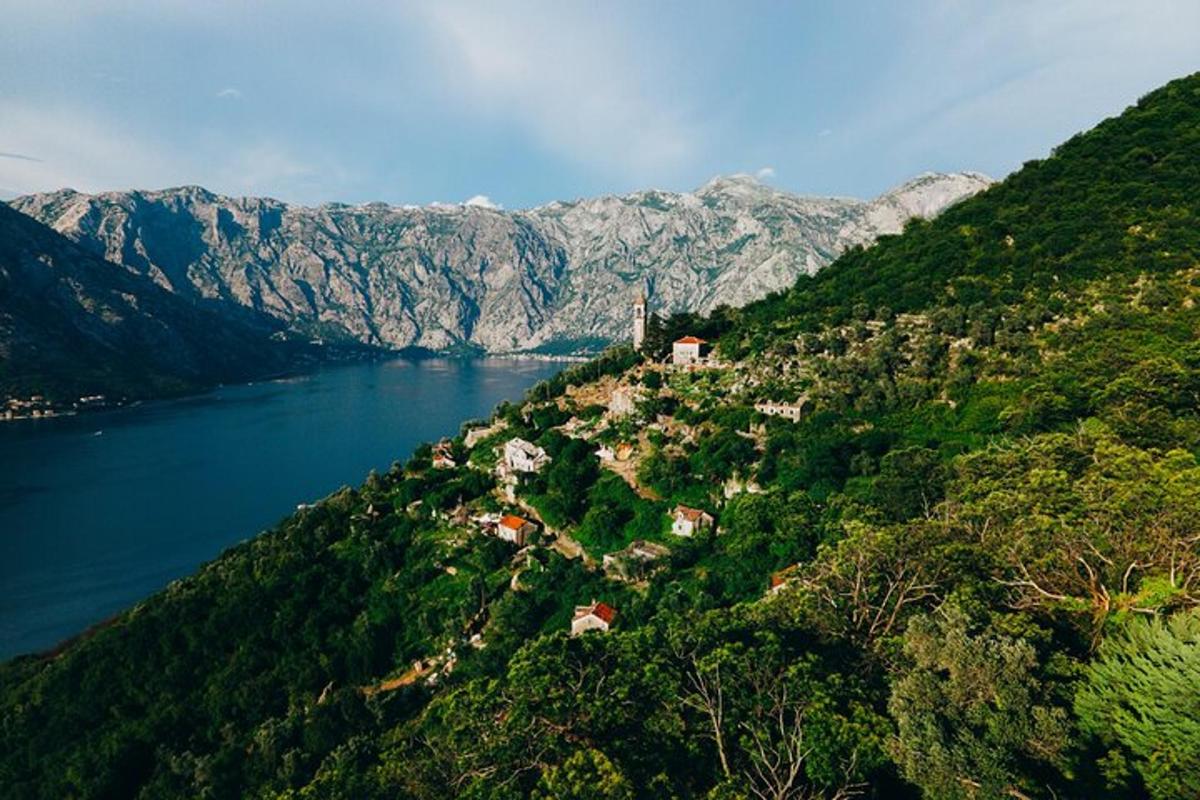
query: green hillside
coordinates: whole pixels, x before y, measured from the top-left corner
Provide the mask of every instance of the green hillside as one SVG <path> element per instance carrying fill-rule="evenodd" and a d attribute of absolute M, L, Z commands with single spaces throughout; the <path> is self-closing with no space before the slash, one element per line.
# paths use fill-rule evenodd
<path fill-rule="evenodd" d="M 81 396 L 104 395 L 108 402 L 177 395 L 204 390 L 222 382 L 236 382 L 276 375 L 310 366 L 336 354 L 285 336 L 277 322 L 246 311 L 221 310 L 217 301 L 184 300 L 147 279 L 95 255 L 42 224 L 0 202 L 0 400 L 40 395 L 55 410 L 70 409 Z"/>
<path fill-rule="evenodd" d="M 938 218 L 851 254 L 788 292 L 741 309 L 656 322 L 647 340 L 652 359 L 619 347 L 540 386 L 437 454 L 455 462 L 436 469 L 432 450 L 298 514 L 72 644 L 0 666 L 0 795 L 16 798 L 748 798 L 1195 798 L 1200 792 L 1200 74 L 1176 81 Z M 493 472 L 505 443 L 518 437 L 543 448 L 550 463 L 507 484 Z M 687 332 L 718 341 L 715 363 L 694 371 L 661 364 L 673 339 Z M 490 519 L 506 512 L 540 520 L 526 548 L 487 534 Z M 598 600 L 617 610 L 609 630 L 569 636 L 574 609 Z M 711 514 L 716 526 L 683 538 L 670 532 L 678 504 Z M 798 405 L 799 421 L 764 414 L 760 403 Z"/>

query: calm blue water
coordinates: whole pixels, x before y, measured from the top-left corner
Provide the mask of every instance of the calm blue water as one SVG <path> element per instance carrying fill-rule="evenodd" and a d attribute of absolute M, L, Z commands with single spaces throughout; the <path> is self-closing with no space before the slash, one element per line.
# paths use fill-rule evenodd
<path fill-rule="evenodd" d="M 225 388 L 201 397 L 61 419 L 0 423 L 0 658 L 47 648 L 124 608 L 292 512 L 298 503 L 315 500 L 345 485 L 358 485 L 371 469 L 386 470 L 393 461 L 406 459 L 418 443 L 456 432 L 464 419 L 485 416 L 501 399 L 517 400 L 526 388 L 561 369 L 561 363 L 502 360 L 397 360 L 381 363 L 334 368 L 293 380 Z"/>

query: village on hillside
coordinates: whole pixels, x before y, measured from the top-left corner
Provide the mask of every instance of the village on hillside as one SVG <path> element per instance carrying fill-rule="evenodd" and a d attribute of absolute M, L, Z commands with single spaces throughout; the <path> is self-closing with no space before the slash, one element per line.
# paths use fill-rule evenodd
<path fill-rule="evenodd" d="M 412 513 L 428 513 L 441 522 L 442 568 L 450 579 L 458 575 L 455 559 L 470 551 L 472 537 L 482 537 L 509 548 L 506 591 L 523 592 L 544 568 L 547 553 L 582 562 L 584 568 L 627 592 L 644 592 L 650 579 L 707 538 L 723 534 L 718 518 L 735 498 L 762 493 L 756 472 L 767 455 L 767 426 L 790 426 L 803 420 L 813 407 L 806 390 L 814 381 L 800 357 L 770 365 L 721 361 L 705 339 L 688 333 L 673 340 L 659 358 L 646 351 L 646 299 L 639 294 L 633 306 L 633 347 L 615 348 L 595 362 L 601 374 L 584 374 L 541 393 L 536 388 L 522 405 L 503 405 L 490 421 L 466 422 L 460 435 L 420 450 L 406 468 L 412 480 L 454 484 L 459 481 L 490 487 L 470 500 L 427 492 L 413 498 L 405 509 Z M 455 667 L 457 647 L 486 648 L 488 632 L 483 603 L 479 616 L 442 652 L 413 666 L 401 683 L 422 679 L 433 684 Z M 562 625 L 572 636 L 607 630 L 620 620 L 621 608 L 616 599 L 588 597 Z M 775 595 L 792 577 L 791 566 L 756 577 L 763 596 Z"/>
<path fill-rule="evenodd" d="M 733 357 L 717 354 L 712 343 L 696 333 L 651 331 L 645 296 L 638 294 L 632 308 L 632 346 L 618 346 L 533 388 L 521 404 L 503 404 L 489 420 L 466 422 L 459 436 L 420 449 L 405 468 L 406 511 L 437 522 L 445 578 L 462 586 L 458 563 L 487 541 L 497 546 L 493 558 L 505 580 L 478 599 L 479 610 L 460 634 L 408 679 L 432 681 L 454 668 L 457 647 L 486 648 L 489 634 L 487 603 L 501 592 L 525 593 L 544 579 L 552 554 L 598 577 L 560 627 L 573 635 L 621 624 L 622 603 L 646 595 L 656 574 L 685 567 L 703 577 L 706 552 L 733 534 L 724 548 L 754 546 L 742 556 L 738 592 L 770 599 L 803 578 L 796 564 L 811 558 L 819 542 L 804 540 L 814 520 L 794 516 L 823 485 L 811 482 L 849 435 L 862 443 L 850 466 L 866 474 L 898 469 L 897 481 L 913 480 L 925 466 L 882 457 L 889 447 L 865 422 L 850 422 L 848 430 L 825 430 L 820 423 L 831 409 L 862 418 L 887 402 L 886 391 L 941 391 L 941 405 L 953 413 L 954 400 L 927 379 L 937 358 L 948 358 L 952 372 L 978 369 L 973 354 L 988 332 L 966 328 L 952 320 L 863 308 L 852 320 Z M 797 486 L 785 502 L 779 486 Z"/>

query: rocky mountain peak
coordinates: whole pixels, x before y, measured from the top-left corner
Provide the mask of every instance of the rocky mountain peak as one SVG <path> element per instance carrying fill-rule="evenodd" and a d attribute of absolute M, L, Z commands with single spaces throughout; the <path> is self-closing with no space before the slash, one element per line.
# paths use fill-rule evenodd
<path fill-rule="evenodd" d="M 527 210 L 505 211 L 484 203 L 395 206 L 386 204 L 297 206 L 269 198 L 229 198 L 195 186 L 89 195 L 67 190 L 18 198 L 11 204 L 100 255 L 177 293 L 262 312 L 311 337 L 386 346 L 497 352 L 587 350 L 628 335 L 629 299 L 635 287 L 651 287 L 651 309 L 706 311 L 719 304 L 739 305 L 786 286 L 829 263 L 844 249 L 899 230 L 911 215 L 932 216 L 949 204 L 985 188 L 991 181 L 976 173 L 924 174 L 871 201 L 793 195 L 743 174 L 716 177 L 693 192 L 646 191 L 552 203 Z"/>

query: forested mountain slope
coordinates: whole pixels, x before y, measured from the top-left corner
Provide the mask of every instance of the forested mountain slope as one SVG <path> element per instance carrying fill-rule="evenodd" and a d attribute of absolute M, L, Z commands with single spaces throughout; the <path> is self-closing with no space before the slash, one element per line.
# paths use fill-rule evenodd
<path fill-rule="evenodd" d="M 912 216 L 928 217 L 991 184 L 977 173 L 924 174 L 870 201 L 798 196 L 774 189 L 746 175 L 717 178 L 693 192 L 643 191 L 624 196 L 600 196 L 512 212 L 473 205 L 394 206 L 329 204 L 310 209 L 265 198 L 229 198 L 195 187 L 87 195 L 68 190 L 19 198 L 12 204 L 99 254 L 186 297 L 205 297 L 266 314 L 306 336 L 395 348 L 503 352 L 525 350 L 574 351 L 628 338 L 629 302 L 638 288 L 646 290 L 657 309 L 705 311 L 719 305 L 740 305 L 791 285 L 798 276 L 826 266 L 844 249 L 896 231 Z"/>
<path fill-rule="evenodd" d="M 296 515 L 59 653 L 14 660 L 0 670 L 0 781 L 11 797 L 512 798 L 1192 798 L 1200 794 L 1200 343 L 1200 75 L 1177 80 L 948 213 L 843 258 L 794 289 L 739 310 L 654 324 L 645 357 L 622 348 L 561 375 L 454 441 Z M 538 473 L 505 480 L 492 469 L 513 437 L 540 445 L 551 461 Z M 661 363 L 671 340 L 686 331 L 720 341 L 715 360 L 694 370 Z M 538 532 L 521 549 L 489 533 L 489 513 L 539 518 Z M 610 630 L 568 636 L 575 609 L 598 599 L 616 611 Z M 678 504 L 713 515 L 711 528 L 683 538 L 670 532 Z M 799 408 L 799 422 L 763 413 L 784 403 Z"/>
<path fill-rule="evenodd" d="M 102 393 L 113 400 L 196 391 L 217 383 L 265 376 L 295 367 L 311 347 L 287 342 L 281 327 L 274 319 L 248 311 L 233 314 L 213 311 L 210 303 L 180 298 L 148 280 L 92 254 L 46 226 L 0 203 L 0 397 L 42 395 L 59 403 Z"/>

